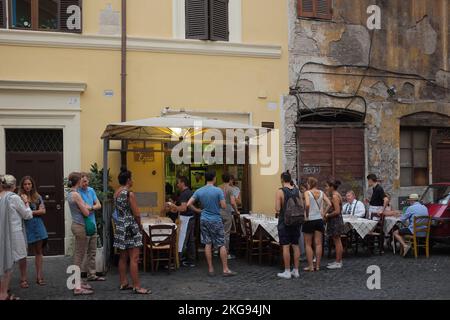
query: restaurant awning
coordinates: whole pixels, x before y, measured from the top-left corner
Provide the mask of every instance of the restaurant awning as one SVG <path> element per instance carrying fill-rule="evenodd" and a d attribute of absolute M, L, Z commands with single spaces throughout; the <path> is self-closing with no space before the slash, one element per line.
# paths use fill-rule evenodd
<path fill-rule="evenodd" d="M 193 136 L 211 129 L 215 129 L 220 130 L 225 139 L 226 129 L 241 129 L 246 130 L 253 129 L 259 135 L 263 128 L 241 123 L 194 116 L 184 113 L 180 114 L 163 116 L 119 123 L 112 123 L 107 126 L 102 136 L 102 139 L 117 140 L 140 140 L 163 141 L 171 141 L 174 136 L 182 137 L 188 135 Z"/>

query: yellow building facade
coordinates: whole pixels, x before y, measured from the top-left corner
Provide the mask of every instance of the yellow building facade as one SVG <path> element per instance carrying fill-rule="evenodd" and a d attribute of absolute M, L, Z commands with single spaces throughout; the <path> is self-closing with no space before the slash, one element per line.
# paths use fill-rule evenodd
<path fill-rule="evenodd" d="M 45 8 L 33 7 L 30 14 L 26 6 L 50 5 L 48 10 L 62 10 L 58 1 L 37 1 L 3 0 L 3 26 L 0 30 L 0 172 L 28 173 L 36 177 L 50 208 L 46 223 L 52 234 L 55 254 L 71 252 L 70 213 L 53 184 L 74 171 L 88 171 L 93 163 L 103 164 L 103 145 L 101 136 L 107 124 L 121 122 L 121 0 L 81 1 L 81 32 L 77 33 L 43 29 L 52 27 L 52 22 L 40 22 L 47 13 Z M 175 113 L 182 110 L 194 115 L 234 121 L 260 126 L 264 122 L 272 122 L 277 130 L 282 126 L 281 108 L 283 97 L 288 91 L 288 52 L 287 7 L 286 2 L 277 0 L 229 0 L 228 7 L 229 41 L 211 41 L 186 39 L 185 0 L 128 0 L 127 5 L 127 121 L 160 116 L 163 112 Z M 141 192 L 157 192 L 158 208 L 164 203 L 164 154 L 157 153 L 151 162 L 136 161 L 133 154 L 128 154 L 128 168 L 134 172 L 135 190 Z M 259 165 L 253 165 L 249 171 L 251 211 L 273 214 L 275 191 L 279 184 L 279 169 L 277 175 L 264 176 L 260 174 Z M 120 155 L 111 153 L 109 164 L 114 186 L 120 165 Z M 19 16 L 21 12 L 26 17 L 31 16 L 30 23 Z M 45 157 L 53 152 L 63 156 Z M 53 145 L 44 145 L 43 141 L 54 141 Z"/>

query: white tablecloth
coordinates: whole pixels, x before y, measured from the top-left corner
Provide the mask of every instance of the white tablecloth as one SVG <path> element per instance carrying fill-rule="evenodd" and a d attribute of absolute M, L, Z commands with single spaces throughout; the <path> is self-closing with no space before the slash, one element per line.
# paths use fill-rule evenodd
<path fill-rule="evenodd" d="M 157 218 L 151 218 L 141 217 L 141 222 L 143 226 L 144 232 L 149 236 L 150 232 L 149 231 L 149 226 L 166 225 L 171 225 L 175 226 L 175 230 L 177 228 L 176 224 L 169 218 L 165 217 Z M 152 230 L 153 234 L 153 241 L 157 242 L 161 242 L 168 238 L 167 237 L 171 235 L 171 234 L 170 230 L 164 229 L 154 229 Z M 159 237 L 155 237 L 154 235 L 157 234 L 162 236 Z"/>
<path fill-rule="evenodd" d="M 244 217 L 245 217 L 251 220 L 252 228 L 252 234 L 254 235 L 259 226 L 261 226 L 274 240 L 278 242 L 279 241 L 278 230 L 277 225 L 278 227 L 278 219 L 273 217 L 266 216 L 261 214 L 253 214 L 249 215 L 245 214 L 241 214 L 240 216 L 242 228 L 243 232 L 245 232 L 244 222 L 243 221 Z"/>
<path fill-rule="evenodd" d="M 390 217 L 385 217 L 383 230 L 385 235 L 388 235 L 389 233 L 398 222 L 400 222 L 400 218 L 396 217 L 394 217 L 388 216 Z"/>
<path fill-rule="evenodd" d="M 368 234 L 374 230 L 377 225 L 378 222 L 376 221 L 371 220 L 362 218 L 356 218 L 353 216 L 349 216 L 345 215 L 343 216 L 344 222 L 344 232 L 346 233 L 352 229 L 353 229 L 362 237 L 360 238 L 365 238 Z"/>

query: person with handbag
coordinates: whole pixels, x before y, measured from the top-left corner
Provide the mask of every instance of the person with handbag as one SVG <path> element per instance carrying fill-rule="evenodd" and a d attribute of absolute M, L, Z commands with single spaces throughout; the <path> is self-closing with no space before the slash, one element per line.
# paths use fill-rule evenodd
<path fill-rule="evenodd" d="M 323 249 L 323 235 L 325 230 L 324 221 L 325 212 L 328 212 L 329 207 L 331 206 L 331 202 L 325 193 L 318 189 L 318 180 L 312 176 L 307 179 L 307 187 L 308 189 L 305 193 L 305 221 L 303 225 L 302 231 L 304 235 L 305 243 L 305 247 L 307 255 L 308 267 L 304 268 L 304 271 L 310 272 L 319 271 Z M 316 260 L 316 264 L 315 267 L 313 258 L 315 254 Z M 314 250 L 313 247 L 313 240 L 314 242 Z"/>
<path fill-rule="evenodd" d="M 42 217 L 46 212 L 44 201 L 37 191 L 37 187 L 33 178 L 29 176 L 24 176 L 21 181 L 19 188 L 19 196 L 26 196 L 33 214 L 33 218 L 29 220 L 25 221 L 25 225 L 28 247 L 34 254 L 35 258 L 36 276 L 36 283 L 40 286 L 46 285 L 43 276 L 43 250 L 47 244 L 48 236 Z M 20 284 L 21 288 L 28 288 L 29 286 L 27 279 L 27 258 L 20 260 L 19 264 L 21 275 L 21 282 Z"/>
<path fill-rule="evenodd" d="M 140 249 L 143 245 L 143 228 L 140 219 L 140 212 L 137 203 L 135 194 L 130 190 L 133 184 L 131 171 L 125 168 L 121 168 L 118 178 L 120 186 L 115 192 L 114 197 L 115 205 L 117 212 L 116 232 L 114 236 L 114 241 L 113 246 L 120 251 L 119 268 L 120 286 L 119 290 L 132 290 L 137 294 L 150 294 L 152 290 L 146 289 L 141 287 L 139 278 L 138 267 Z M 127 277 L 127 271 L 128 257 L 130 262 L 130 274 L 134 285 L 130 286 Z"/>
<path fill-rule="evenodd" d="M 342 204 L 343 202 L 342 197 L 337 191 L 341 183 L 340 181 L 331 179 L 326 182 L 326 189 L 328 196 L 331 200 L 332 205 L 328 211 L 325 215 L 325 219 L 327 223 L 327 236 L 332 239 L 335 246 L 336 252 L 336 258 L 335 262 L 328 264 L 327 269 L 341 269 L 343 265 L 342 263 L 343 249 L 343 245 L 341 240 L 341 236 L 344 231 L 344 223 L 342 215 Z"/>
<path fill-rule="evenodd" d="M 70 188 L 66 195 L 72 218 L 72 223 L 71 230 L 75 238 L 74 259 L 73 264 L 77 266 L 81 269 L 84 256 L 86 252 L 88 240 L 87 233 L 92 231 L 92 225 L 88 217 L 90 214 L 88 205 L 83 200 L 78 192 L 81 182 L 81 174 L 78 172 L 72 172 L 68 178 L 68 187 Z M 84 282 L 80 282 L 74 289 L 74 295 L 88 295 L 93 294 L 92 287 Z"/>
<path fill-rule="evenodd" d="M 96 223 L 96 216 L 95 212 L 101 209 L 101 204 L 97 197 L 95 190 L 89 186 L 89 175 L 86 173 L 81 173 L 81 184 L 78 192 L 86 205 L 87 205 L 89 212 L 89 216 L 85 218 L 85 224 L 92 229 L 86 228 L 87 240 L 87 252 L 84 258 L 82 271 L 87 270 L 87 281 L 103 281 L 107 280 L 103 277 L 96 276 L 96 261 L 97 245 L 98 237 Z"/>

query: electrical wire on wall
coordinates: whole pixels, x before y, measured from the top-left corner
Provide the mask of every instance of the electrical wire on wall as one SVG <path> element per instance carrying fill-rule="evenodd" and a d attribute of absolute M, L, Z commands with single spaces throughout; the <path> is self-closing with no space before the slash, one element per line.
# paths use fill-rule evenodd
<path fill-rule="evenodd" d="M 300 105 L 313 114 L 324 116 L 335 117 L 347 111 L 356 99 L 360 99 L 364 102 L 365 108 L 364 116 L 367 112 L 367 102 L 364 97 L 358 94 L 366 77 L 386 78 L 405 79 L 423 81 L 432 86 L 444 90 L 450 90 L 450 89 L 437 83 L 435 79 L 428 79 L 421 75 L 412 73 L 407 73 L 389 70 L 371 66 L 373 43 L 375 31 L 373 29 L 370 39 L 368 58 L 368 61 L 367 65 L 361 65 L 343 64 L 335 65 L 309 61 L 302 65 L 298 75 L 295 87 L 290 89 L 290 95 L 296 96 L 299 120 L 301 117 Z M 310 80 L 306 78 L 302 78 L 302 76 L 307 74 L 334 75 L 355 77 L 359 76 L 361 78 L 353 94 L 339 94 L 335 92 L 315 91 L 300 91 L 299 81 L 304 80 Z M 343 108 L 339 108 L 339 111 L 332 111 L 328 112 L 320 111 L 316 111 L 314 107 L 308 105 L 302 96 L 306 94 L 315 94 L 328 96 L 333 98 L 344 99 L 351 99 Z M 351 68 L 364 69 L 363 74 L 357 74 L 310 71 L 303 72 L 303 69 L 310 65 L 314 65 L 332 69 Z M 383 74 L 368 74 L 369 71 L 375 71 Z"/>

